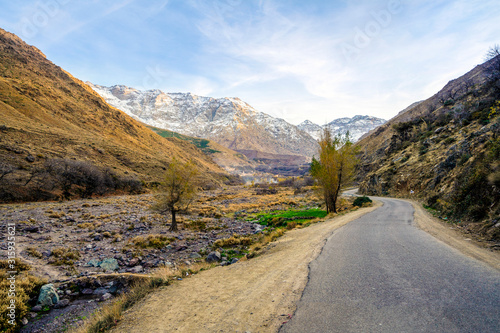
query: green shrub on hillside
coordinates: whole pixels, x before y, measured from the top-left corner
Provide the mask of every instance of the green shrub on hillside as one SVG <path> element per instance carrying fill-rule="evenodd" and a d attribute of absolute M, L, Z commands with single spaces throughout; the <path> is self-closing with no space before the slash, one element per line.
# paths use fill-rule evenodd
<path fill-rule="evenodd" d="M 354 200 L 353 205 L 354 206 L 362 207 L 364 203 L 372 203 L 372 201 L 369 197 L 365 196 L 361 196 L 363 197 L 358 197 Z"/>

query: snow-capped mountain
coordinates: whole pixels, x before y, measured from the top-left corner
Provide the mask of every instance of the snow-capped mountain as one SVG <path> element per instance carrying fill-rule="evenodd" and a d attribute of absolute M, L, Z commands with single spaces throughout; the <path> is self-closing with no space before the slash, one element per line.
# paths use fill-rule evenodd
<path fill-rule="evenodd" d="M 344 133 L 349 132 L 353 141 L 356 141 L 371 130 L 385 123 L 386 120 L 370 116 L 365 116 L 357 115 L 351 118 L 346 117 L 333 120 L 329 123 L 322 126 L 316 124 L 308 120 L 306 120 L 297 126 L 300 129 L 306 132 L 316 139 L 320 138 L 321 133 L 325 127 L 329 127 L 333 134 Z"/>
<path fill-rule="evenodd" d="M 310 135 L 282 119 L 272 117 L 256 110 L 248 104 L 237 98 L 219 98 L 203 97 L 187 93 L 165 93 L 159 90 L 142 91 L 121 85 L 106 87 L 93 84 L 86 82 L 111 105 L 123 111 L 129 115 L 149 125 L 177 132 L 186 135 L 213 140 L 233 150 L 253 150 L 275 154 L 289 154 L 310 157 L 317 151 L 317 142 Z"/>

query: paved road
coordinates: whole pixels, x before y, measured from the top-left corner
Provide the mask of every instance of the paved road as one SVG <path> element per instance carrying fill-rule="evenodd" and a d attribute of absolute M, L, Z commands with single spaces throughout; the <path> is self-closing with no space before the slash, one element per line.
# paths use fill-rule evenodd
<path fill-rule="evenodd" d="M 379 198 L 384 206 L 341 228 L 330 237 L 321 254 L 310 266 L 309 281 L 292 319 L 279 332 L 343 332 L 496 332 L 500 332 L 500 272 L 482 263 L 469 258 L 413 226 L 413 209 L 410 203 L 393 199 Z"/>

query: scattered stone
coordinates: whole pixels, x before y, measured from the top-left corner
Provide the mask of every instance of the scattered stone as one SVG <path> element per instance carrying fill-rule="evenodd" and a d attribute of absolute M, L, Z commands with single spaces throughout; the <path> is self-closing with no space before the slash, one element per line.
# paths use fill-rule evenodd
<path fill-rule="evenodd" d="M 40 312 L 42 311 L 42 307 L 41 305 L 38 305 L 34 306 L 31 310 L 31 311 L 36 312 Z"/>
<path fill-rule="evenodd" d="M 106 293 L 101 296 L 101 301 L 105 301 L 113 297 L 111 293 Z"/>
<path fill-rule="evenodd" d="M 54 305 L 54 309 L 55 307 L 56 309 L 68 306 L 70 302 L 69 299 L 63 299 L 58 302 L 58 303 Z"/>
<path fill-rule="evenodd" d="M 101 287 L 98 288 L 93 291 L 93 295 L 97 295 L 101 296 L 107 293 L 108 293 L 108 289 Z"/>
<path fill-rule="evenodd" d="M 221 256 L 220 252 L 216 251 L 210 252 L 206 259 L 206 262 L 210 263 L 215 262 L 220 262 L 221 260 Z"/>
<path fill-rule="evenodd" d="M 89 288 L 84 288 L 86 289 L 83 289 L 81 293 L 84 295 L 92 295 L 94 291 L 93 290 Z"/>
<path fill-rule="evenodd" d="M 233 264 L 234 264 L 239 261 L 238 260 L 237 258 L 233 258 L 230 263 Z"/>
<path fill-rule="evenodd" d="M 55 289 L 53 284 L 47 284 L 42 286 L 40 292 L 37 303 L 43 306 L 53 306 L 53 305 L 58 303 L 59 301 L 59 297 Z"/>
<path fill-rule="evenodd" d="M 24 228 L 25 233 L 26 232 L 35 233 L 39 231 L 39 227 L 37 226 L 28 226 Z"/>
<path fill-rule="evenodd" d="M 22 325 L 24 326 L 28 324 L 28 319 L 25 317 L 23 317 L 21 321 Z"/>
<path fill-rule="evenodd" d="M 192 252 L 189 256 L 189 258 L 194 259 L 201 258 L 201 255 L 195 252 L 193 254 Z"/>
<path fill-rule="evenodd" d="M 138 258 L 134 258 L 130 260 L 128 264 L 129 267 L 132 267 L 137 265 L 140 261 Z"/>
<path fill-rule="evenodd" d="M 33 163 L 35 161 L 35 157 L 30 154 L 26 157 L 26 161 L 29 161 L 27 162 Z"/>
<path fill-rule="evenodd" d="M 188 249 L 188 247 L 184 245 L 180 245 L 174 248 L 176 249 L 173 249 L 177 252 L 183 251 L 187 249 Z"/>
<path fill-rule="evenodd" d="M 139 273 L 143 272 L 143 266 L 139 265 L 137 266 L 136 266 L 130 269 L 130 272 L 135 273 Z"/>

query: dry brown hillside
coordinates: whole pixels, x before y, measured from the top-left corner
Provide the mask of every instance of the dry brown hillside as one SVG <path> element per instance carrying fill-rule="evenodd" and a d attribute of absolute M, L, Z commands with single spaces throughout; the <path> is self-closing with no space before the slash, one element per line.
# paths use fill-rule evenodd
<path fill-rule="evenodd" d="M 359 173 L 360 188 L 363 193 L 370 194 L 417 197 L 422 200 L 429 209 L 445 219 L 458 222 L 468 230 L 492 240 L 500 240 L 500 120 L 500 54 L 457 79 L 449 82 L 442 90 L 430 98 L 408 108 L 358 142 L 362 152 Z"/>
<path fill-rule="evenodd" d="M 36 48 L 28 45 L 15 35 L 0 29 L 0 179 L 3 190 L 12 185 L 16 187 L 15 194 L 28 190 L 22 186 L 31 177 L 33 169 L 39 169 L 53 158 L 85 161 L 100 168 L 109 167 L 117 176 L 124 175 L 133 176 L 145 181 L 158 181 L 169 162 L 174 157 L 182 160 L 193 159 L 207 179 L 222 179 L 226 173 L 214 163 L 211 159 L 192 144 L 175 138 L 165 139 L 156 134 L 137 121 L 107 104 L 101 97 L 85 84 L 48 60 L 43 53 Z M 17 199 L 12 193 L 3 198 L 9 200 Z M 33 186 L 34 180 L 26 186 Z"/>

